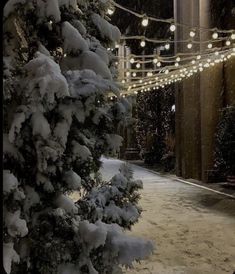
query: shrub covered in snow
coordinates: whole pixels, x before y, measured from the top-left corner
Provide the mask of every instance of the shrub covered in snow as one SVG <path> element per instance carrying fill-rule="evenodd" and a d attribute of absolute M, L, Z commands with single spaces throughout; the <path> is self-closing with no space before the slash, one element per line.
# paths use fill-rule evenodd
<path fill-rule="evenodd" d="M 105 49 L 115 44 L 120 37 L 120 31 L 106 20 L 106 11 L 110 5 L 109 0 L 9 0 L 4 9 L 4 110 L 3 163 L 4 232 L 3 259 L 5 273 L 73 274 L 78 273 L 122 273 L 120 265 L 131 266 L 134 260 L 141 260 L 150 254 L 153 248 L 152 242 L 124 235 L 124 231 L 137 221 L 141 211 L 137 204 L 139 198 L 138 189 L 142 187 L 141 182 L 133 180 L 129 167 L 121 166 L 119 174 L 115 175 L 110 182 L 102 182 L 99 173 L 101 155 L 117 149 L 121 143 L 121 137 L 113 134 L 114 130 L 127 114 L 129 106 L 122 97 L 114 104 L 108 103 L 108 93 L 115 93 L 119 98 L 119 89 L 113 78 L 113 55 Z M 80 192 L 80 199 L 74 202 L 69 195 L 74 191 Z"/>

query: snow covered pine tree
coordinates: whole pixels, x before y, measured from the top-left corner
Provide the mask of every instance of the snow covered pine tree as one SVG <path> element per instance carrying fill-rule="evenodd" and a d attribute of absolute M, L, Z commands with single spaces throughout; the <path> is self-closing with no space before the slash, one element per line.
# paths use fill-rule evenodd
<path fill-rule="evenodd" d="M 101 274 L 122 273 L 121 265 L 131 266 L 133 261 L 143 259 L 153 251 L 153 244 L 149 241 L 125 235 L 123 231 L 137 221 L 141 211 L 137 204 L 139 197 L 137 190 L 142 187 L 142 182 L 133 180 L 131 171 L 128 166 L 121 166 L 119 174 L 115 175 L 110 182 L 101 182 L 99 172 L 101 155 L 118 148 L 122 137 L 112 134 L 113 128 L 123 120 L 128 109 L 128 104 L 122 97 L 114 104 L 108 103 L 107 96 L 111 91 L 119 97 L 119 86 L 112 80 L 115 69 L 112 54 L 105 49 L 120 39 L 120 31 L 107 21 L 106 10 L 111 6 L 108 0 L 9 0 L 4 8 L 4 166 L 3 176 L 4 208 L 4 268 L 6 273 L 74 274 L 79 273 Z M 76 190 L 80 195 L 78 201 L 73 201 L 70 196 Z"/>

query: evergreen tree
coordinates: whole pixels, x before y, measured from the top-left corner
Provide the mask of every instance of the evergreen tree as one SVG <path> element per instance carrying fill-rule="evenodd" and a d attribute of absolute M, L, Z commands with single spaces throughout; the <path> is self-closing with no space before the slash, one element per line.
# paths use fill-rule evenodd
<path fill-rule="evenodd" d="M 112 178 L 110 182 L 102 182 L 99 172 L 101 155 L 118 149 L 121 143 L 121 137 L 112 133 L 128 113 L 128 103 L 121 97 L 113 104 L 107 102 L 108 93 L 114 93 L 119 97 L 118 85 L 114 83 L 115 68 L 113 55 L 105 49 L 120 39 L 119 29 L 109 23 L 105 12 L 110 6 L 110 1 L 86 0 L 9 0 L 4 9 L 4 154 L 3 165 L 4 232 L 3 259 L 5 273 L 73 274 L 78 273 L 122 273 L 120 265 L 131 266 L 132 261 L 142 259 L 151 253 L 153 247 L 151 242 L 124 235 L 122 229 L 128 229 L 137 221 L 141 211 L 137 204 L 139 198 L 138 189 L 142 187 L 142 182 L 133 180 L 131 171 L 128 166 L 122 166 L 119 173 Z M 75 202 L 69 195 L 75 191 L 80 195 Z"/>
<path fill-rule="evenodd" d="M 215 148 L 215 154 L 214 169 L 215 167 L 217 177 L 221 178 L 226 179 L 227 176 L 234 176 L 235 172 L 235 106 L 224 108 L 221 114 L 220 120 L 218 124 L 215 139 L 216 137 Z"/>

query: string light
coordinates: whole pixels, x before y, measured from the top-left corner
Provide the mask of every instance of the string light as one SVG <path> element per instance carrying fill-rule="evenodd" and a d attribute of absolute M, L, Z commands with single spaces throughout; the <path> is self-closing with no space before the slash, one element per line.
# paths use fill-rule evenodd
<path fill-rule="evenodd" d="M 161 67 L 161 62 L 158 62 L 157 65 L 157 67 Z"/>
<path fill-rule="evenodd" d="M 148 26 L 149 21 L 148 17 L 144 16 L 141 23 L 143 27 L 144 25 L 144 27 Z"/>
<path fill-rule="evenodd" d="M 177 57 L 176 60 L 178 62 L 180 62 L 181 58 L 179 57 Z"/>
<path fill-rule="evenodd" d="M 141 40 L 140 46 L 143 47 L 145 47 L 146 43 L 145 40 Z"/>
<path fill-rule="evenodd" d="M 209 48 L 207 49 L 211 49 L 213 47 L 212 43 L 209 43 L 207 47 Z"/>
<path fill-rule="evenodd" d="M 226 41 L 226 46 L 230 46 L 231 45 L 231 41 L 229 40 Z"/>
<path fill-rule="evenodd" d="M 170 49 L 170 44 L 168 42 L 165 46 L 165 49 L 168 50 Z"/>
<path fill-rule="evenodd" d="M 164 73 L 160 72 L 159 77 L 156 77 L 156 73 L 155 75 L 151 73 L 151 72 L 147 74 L 153 76 L 147 76 L 147 81 L 144 83 L 145 89 L 142 85 L 141 81 L 137 81 L 131 86 L 129 85 L 128 89 L 128 93 L 130 92 L 139 91 L 143 90 L 146 91 L 155 87 L 157 87 L 174 83 L 178 81 L 182 81 L 184 78 L 188 78 L 190 77 L 199 71 L 202 72 L 204 69 L 215 66 L 215 64 L 222 62 L 227 60 L 233 56 L 235 56 L 235 48 L 233 47 L 232 49 L 228 49 L 222 50 L 219 52 L 219 56 L 215 55 L 215 52 L 210 53 L 206 59 L 202 59 L 201 63 L 191 66 L 193 65 L 187 64 L 183 66 L 186 66 L 175 71 L 170 65 L 169 67 L 165 67 Z"/>
<path fill-rule="evenodd" d="M 231 34 L 231 39 L 234 40 L 235 40 L 235 33 Z"/>
<path fill-rule="evenodd" d="M 191 30 L 189 34 L 189 36 L 193 38 L 193 36 L 194 38 L 196 34 L 195 31 Z"/>
<path fill-rule="evenodd" d="M 136 68 L 140 68 L 141 67 L 140 63 L 137 63 L 136 66 Z"/>
<path fill-rule="evenodd" d="M 158 59 L 156 58 L 154 58 L 153 61 L 154 64 L 157 64 L 158 63 Z"/>
<path fill-rule="evenodd" d="M 115 8 L 108 8 L 107 12 L 109 16 L 110 15 L 113 15 L 115 10 L 113 9 Z"/>
<path fill-rule="evenodd" d="M 212 36 L 213 39 L 217 39 L 218 37 L 218 33 L 216 32 L 215 31 L 212 35 Z"/>
<path fill-rule="evenodd" d="M 193 45 L 192 43 L 188 43 L 187 46 L 188 49 L 190 49 L 194 46 Z"/>
<path fill-rule="evenodd" d="M 132 65 L 135 61 L 136 60 L 132 57 L 130 60 L 130 62 Z"/>
<path fill-rule="evenodd" d="M 170 27 L 170 31 L 173 32 L 175 32 L 176 28 L 176 27 L 173 23 Z"/>
<path fill-rule="evenodd" d="M 136 77 L 136 73 L 135 72 L 131 74 L 133 75 L 131 76 Z"/>

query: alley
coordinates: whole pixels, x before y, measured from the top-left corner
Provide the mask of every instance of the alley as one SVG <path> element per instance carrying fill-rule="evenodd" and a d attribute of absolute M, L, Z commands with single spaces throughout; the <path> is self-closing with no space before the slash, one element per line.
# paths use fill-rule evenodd
<path fill-rule="evenodd" d="M 149 259 L 138 264 L 134 264 L 134 269 L 125 271 L 129 274 L 139 273 L 144 274 L 208 274 L 206 273 L 221 274 L 228 273 L 232 274 L 235 269 L 235 200 L 225 196 L 217 194 L 211 191 L 192 186 L 160 176 L 140 167 L 132 165 L 134 172 L 134 177 L 142 180 L 144 186 L 140 203 L 143 209 L 142 217 L 134 227 L 130 233 L 135 236 L 139 236 L 153 240 L 156 245 L 156 249 L 153 255 Z M 105 180 L 110 179 L 117 171 L 122 161 L 111 159 L 103 159 L 103 167 L 101 171 Z"/>

